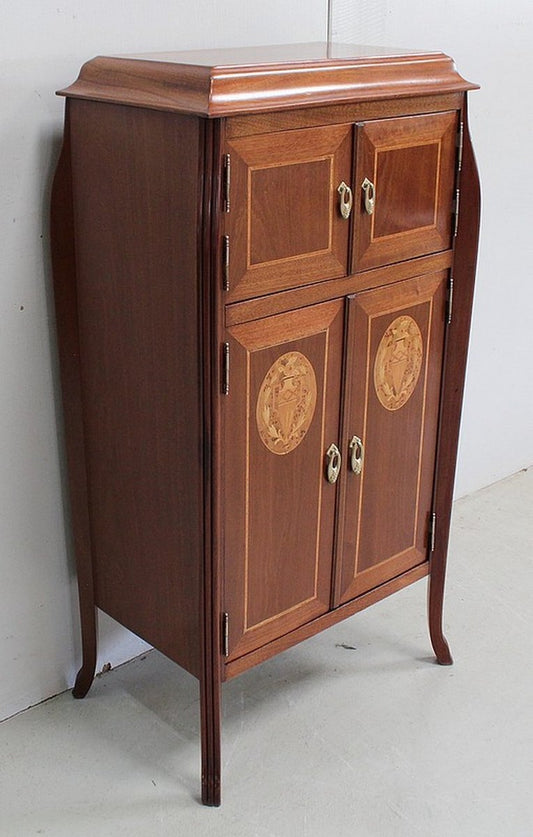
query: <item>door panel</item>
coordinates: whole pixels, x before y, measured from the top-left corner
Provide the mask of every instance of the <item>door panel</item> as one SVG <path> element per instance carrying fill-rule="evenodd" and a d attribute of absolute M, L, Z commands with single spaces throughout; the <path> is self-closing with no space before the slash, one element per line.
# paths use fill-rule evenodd
<path fill-rule="evenodd" d="M 355 186 L 357 210 L 353 267 L 354 272 L 451 248 L 452 208 L 455 184 L 457 112 L 451 112 L 372 121 L 357 125 L 357 160 Z M 374 197 L 374 208 L 372 214 L 367 211 L 362 184 L 366 181 L 370 183 L 369 197 Z"/>
<path fill-rule="evenodd" d="M 347 344 L 349 363 L 346 385 L 346 410 L 343 444 L 347 449 L 353 436 L 361 437 L 364 453 L 361 474 L 355 474 L 347 464 L 344 473 L 344 513 L 340 528 L 342 555 L 335 603 L 344 602 L 427 560 L 428 529 L 431 510 L 443 351 L 446 272 L 441 272 L 362 293 L 349 299 Z"/>
<path fill-rule="evenodd" d="M 338 443 L 344 302 L 338 300 L 232 327 L 229 331 L 231 366 L 230 394 L 224 398 L 225 428 L 225 499 L 226 507 L 224 609 L 230 614 L 229 659 L 233 659 L 264 644 L 329 610 L 333 551 L 336 487 L 325 478 L 325 452 L 332 442 Z"/>
<path fill-rule="evenodd" d="M 229 285 L 228 300 L 242 299 L 291 287 L 295 287 L 328 278 L 347 275 L 350 222 L 341 217 L 337 188 L 343 180 L 350 184 L 352 157 L 353 125 L 335 125 L 233 139 L 226 147 L 231 159 L 230 211 L 225 218 L 230 247 Z"/>

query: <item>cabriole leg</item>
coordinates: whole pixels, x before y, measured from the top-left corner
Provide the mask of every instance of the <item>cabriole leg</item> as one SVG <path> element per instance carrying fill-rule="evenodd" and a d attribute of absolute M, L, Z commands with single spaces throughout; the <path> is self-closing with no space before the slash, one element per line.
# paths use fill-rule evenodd
<path fill-rule="evenodd" d="M 82 601 L 83 597 L 82 591 L 80 589 L 80 607 L 82 642 L 82 666 L 78 672 L 72 693 L 75 698 L 83 698 L 87 693 L 93 681 L 95 673 L 97 656 L 97 612 L 93 602 L 86 603 Z"/>
<path fill-rule="evenodd" d="M 445 569 L 445 561 L 440 555 L 440 561 L 438 554 L 434 553 L 430 564 L 428 608 L 430 638 L 439 664 L 444 665 L 452 665 L 453 661 L 448 644 L 443 632 L 443 612 Z"/>

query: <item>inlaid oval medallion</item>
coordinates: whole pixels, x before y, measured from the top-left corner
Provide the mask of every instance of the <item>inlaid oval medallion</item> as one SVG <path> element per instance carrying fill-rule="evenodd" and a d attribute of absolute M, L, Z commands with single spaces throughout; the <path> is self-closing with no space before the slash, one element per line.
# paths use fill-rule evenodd
<path fill-rule="evenodd" d="M 315 411 L 317 396 L 317 388 L 315 372 L 309 360 L 300 352 L 292 351 L 281 355 L 272 365 L 266 374 L 259 391 L 256 409 L 256 418 L 259 434 L 263 443 L 273 454 L 284 455 L 295 449 L 303 440 L 311 424 Z"/>
<path fill-rule="evenodd" d="M 423 355 L 423 339 L 418 325 L 412 317 L 407 315 L 401 315 L 392 322 L 385 332 L 378 346 L 374 367 L 374 384 L 377 396 L 380 402 L 387 410 L 394 411 L 404 406 L 414 391 L 421 371 Z"/>

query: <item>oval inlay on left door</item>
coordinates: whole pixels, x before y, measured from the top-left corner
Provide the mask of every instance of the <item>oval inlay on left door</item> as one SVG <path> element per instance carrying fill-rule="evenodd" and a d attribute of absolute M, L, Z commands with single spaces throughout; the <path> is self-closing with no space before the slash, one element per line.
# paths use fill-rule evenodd
<path fill-rule="evenodd" d="M 256 409 L 256 420 L 260 438 L 269 451 L 278 455 L 288 454 L 302 442 L 312 422 L 315 410 L 317 397 L 317 388 L 315 372 L 308 358 L 300 352 L 292 351 L 281 355 L 272 365 L 266 373 L 259 391 Z"/>

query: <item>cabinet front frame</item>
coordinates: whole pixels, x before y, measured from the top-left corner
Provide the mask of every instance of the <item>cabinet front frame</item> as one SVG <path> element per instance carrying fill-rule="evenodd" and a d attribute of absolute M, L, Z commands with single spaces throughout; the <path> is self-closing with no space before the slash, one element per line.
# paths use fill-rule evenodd
<path fill-rule="evenodd" d="M 309 305 L 440 270 L 448 271 L 450 275 L 460 274 L 461 284 L 454 292 L 456 301 L 471 306 L 476 254 L 475 238 L 479 222 L 479 183 L 466 122 L 465 94 L 459 93 L 425 99 L 405 100 L 406 107 L 397 101 L 330 107 L 305 111 L 234 117 L 225 120 L 226 136 L 236 136 L 292 129 L 296 127 L 344 121 L 350 107 L 350 120 L 357 121 L 361 118 L 380 118 L 457 110 L 461 121 L 465 123 L 464 178 L 468 199 L 473 200 L 472 212 L 467 212 L 459 219 L 457 239 L 452 238 L 450 249 L 433 253 L 301 287 L 287 288 L 271 294 L 230 302 L 227 293 L 222 295 L 222 328 Z M 336 607 L 293 630 L 234 660 L 227 660 L 221 651 L 221 676 L 226 680 L 269 658 L 430 574 L 430 612 L 438 607 L 439 586 L 443 584 L 443 569 L 446 563 L 447 531 L 443 544 L 422 563 Z M 435 506 L 445 525 L 449 525 L 449 507 L 455 466 L 449 458 L 455 455 L 453 440 L 458 433 L 459 419 L 455 396 L 451 394 L 449 369 L 464 374 L 470 320 L 461 311 L 452 328 L 456 341 L 450 341 L 450 327 L 446 328 L 442 390 L 435 473 Z M 221 247 L 218 238 L 215 258 L 221 287 Z M 442 415 L 454 417 L 442 433 Z M 459 258 L 459 269 L 454 267 Z"/>

